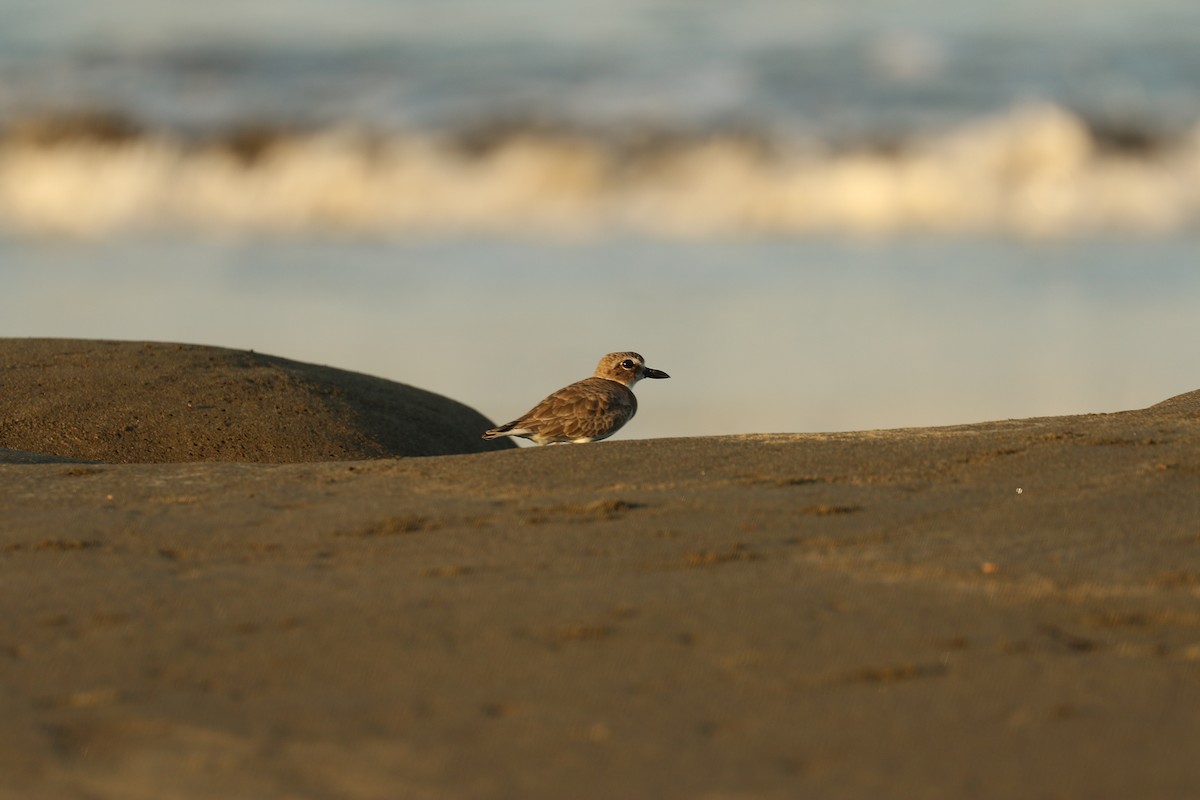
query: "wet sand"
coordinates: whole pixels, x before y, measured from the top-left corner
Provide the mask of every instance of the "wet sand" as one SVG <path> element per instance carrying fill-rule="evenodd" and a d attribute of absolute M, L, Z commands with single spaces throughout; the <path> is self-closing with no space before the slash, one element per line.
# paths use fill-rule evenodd
<path fill-rule="evenodd" d="M 1 454 L 0 574 L 0 796 L 16 798 L 571 798 L 1186 797 L 1200 788 L 1200 392 L 1141 411 L 909 430 L 628 441 L 450 456 L 299 463 L 43 463 L 10 451 Z"/>

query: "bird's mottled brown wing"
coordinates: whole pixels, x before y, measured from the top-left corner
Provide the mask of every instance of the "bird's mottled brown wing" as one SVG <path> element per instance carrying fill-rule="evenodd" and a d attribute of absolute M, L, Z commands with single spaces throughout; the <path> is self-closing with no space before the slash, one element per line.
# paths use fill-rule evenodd
<path fill-rule="evenodd" d="M 567 441 L 583 438 L 603 438 L 613 433 L 633 416 L 637 408 L 636 398 L 628 388 L 613 381 L 592 377 L 572 384 L 553 393 L 517 421 L 515 427 L 529 428 L 537 431 L 541 438 L 551 441 Z"/>

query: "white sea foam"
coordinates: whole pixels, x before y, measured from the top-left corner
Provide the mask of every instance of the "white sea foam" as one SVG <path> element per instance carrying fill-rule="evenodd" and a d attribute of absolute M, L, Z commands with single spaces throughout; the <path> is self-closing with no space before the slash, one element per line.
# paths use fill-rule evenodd
<path fill-rule="evenodd" d="M 1106 146 L 1080 119 L 1053 105 L 1020 109 L 889 147 L 836 147 L 826 143 L 776 141 L 764 146 L 736 136 L 678 136 L 656 147 L 632 148 L 604 136 L 530 129 L 496 137 L 484 148 L 470 150 L 452 138 L 423 133 L 385 135 L 342 130 L 281 134 L 252 153 L 160 132 L 117 137 L 67 136 L 46 140 L 15 136 L 0 141 L 0 227 L 19 233 L 92 236 L 167 228 L 239 233 L 500 233 L 524 236 L 590 234 L 617 231 L 684 237 L 783 235 L 822 232 L 1011 233 L 1036 236 L 1071 235 L 1116 230 L 1151 234 L 1200 224 L 1200 125 L 1189 135 L 1132 150 Z"/>

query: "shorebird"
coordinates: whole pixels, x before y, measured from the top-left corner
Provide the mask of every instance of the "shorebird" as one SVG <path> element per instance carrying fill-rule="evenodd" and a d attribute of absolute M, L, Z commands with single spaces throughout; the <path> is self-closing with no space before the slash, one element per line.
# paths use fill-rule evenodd
<path fill-rule="evenodd" d="M 637 400 L 631 389 L 641 378 L 662 379 L 670 377 L 666 372 L 646 367 L 642 356 L 634 352 L 616 352 L 605 355 L 600 361 L 593 376 L 571 384 L 551 394 L 520 418 L 485 432 L 483 438 L 492 439 L 504 436 L 524 437 L 539 445 L 561 443 L 584 443 L 602 440 L 612 435 L 634 416 L 637 410 Z"/>

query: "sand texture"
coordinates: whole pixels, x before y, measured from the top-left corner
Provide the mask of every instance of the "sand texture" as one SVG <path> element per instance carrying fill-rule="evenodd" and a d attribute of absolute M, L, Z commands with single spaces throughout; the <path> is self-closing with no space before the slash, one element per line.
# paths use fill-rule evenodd
<path fill-rule="evenodd" d="M 236 461 L 284 463 L 483 452 L 513 448 L 510 440 L 486 441 L 479 437 L 493 422 L 466 406 L 430 392 L 375 377 L 244 351 L 180 344 L 54 339 L 0 339 L 0 448 L 117 463 Z"/>
<path fill-rule="evenodd" d="M 438 457 L 285 464 L 223 463 L 126 464 L 16 463 L 1 465 L 0 566 L 0 796 L 18 798 L 1048 798 L 1180 798 L 1200 796 L 1200 392 L 1141 411 L 909 430 L 630 441 Z M 187 349 L 157 356 L 190 363 Z"/>

